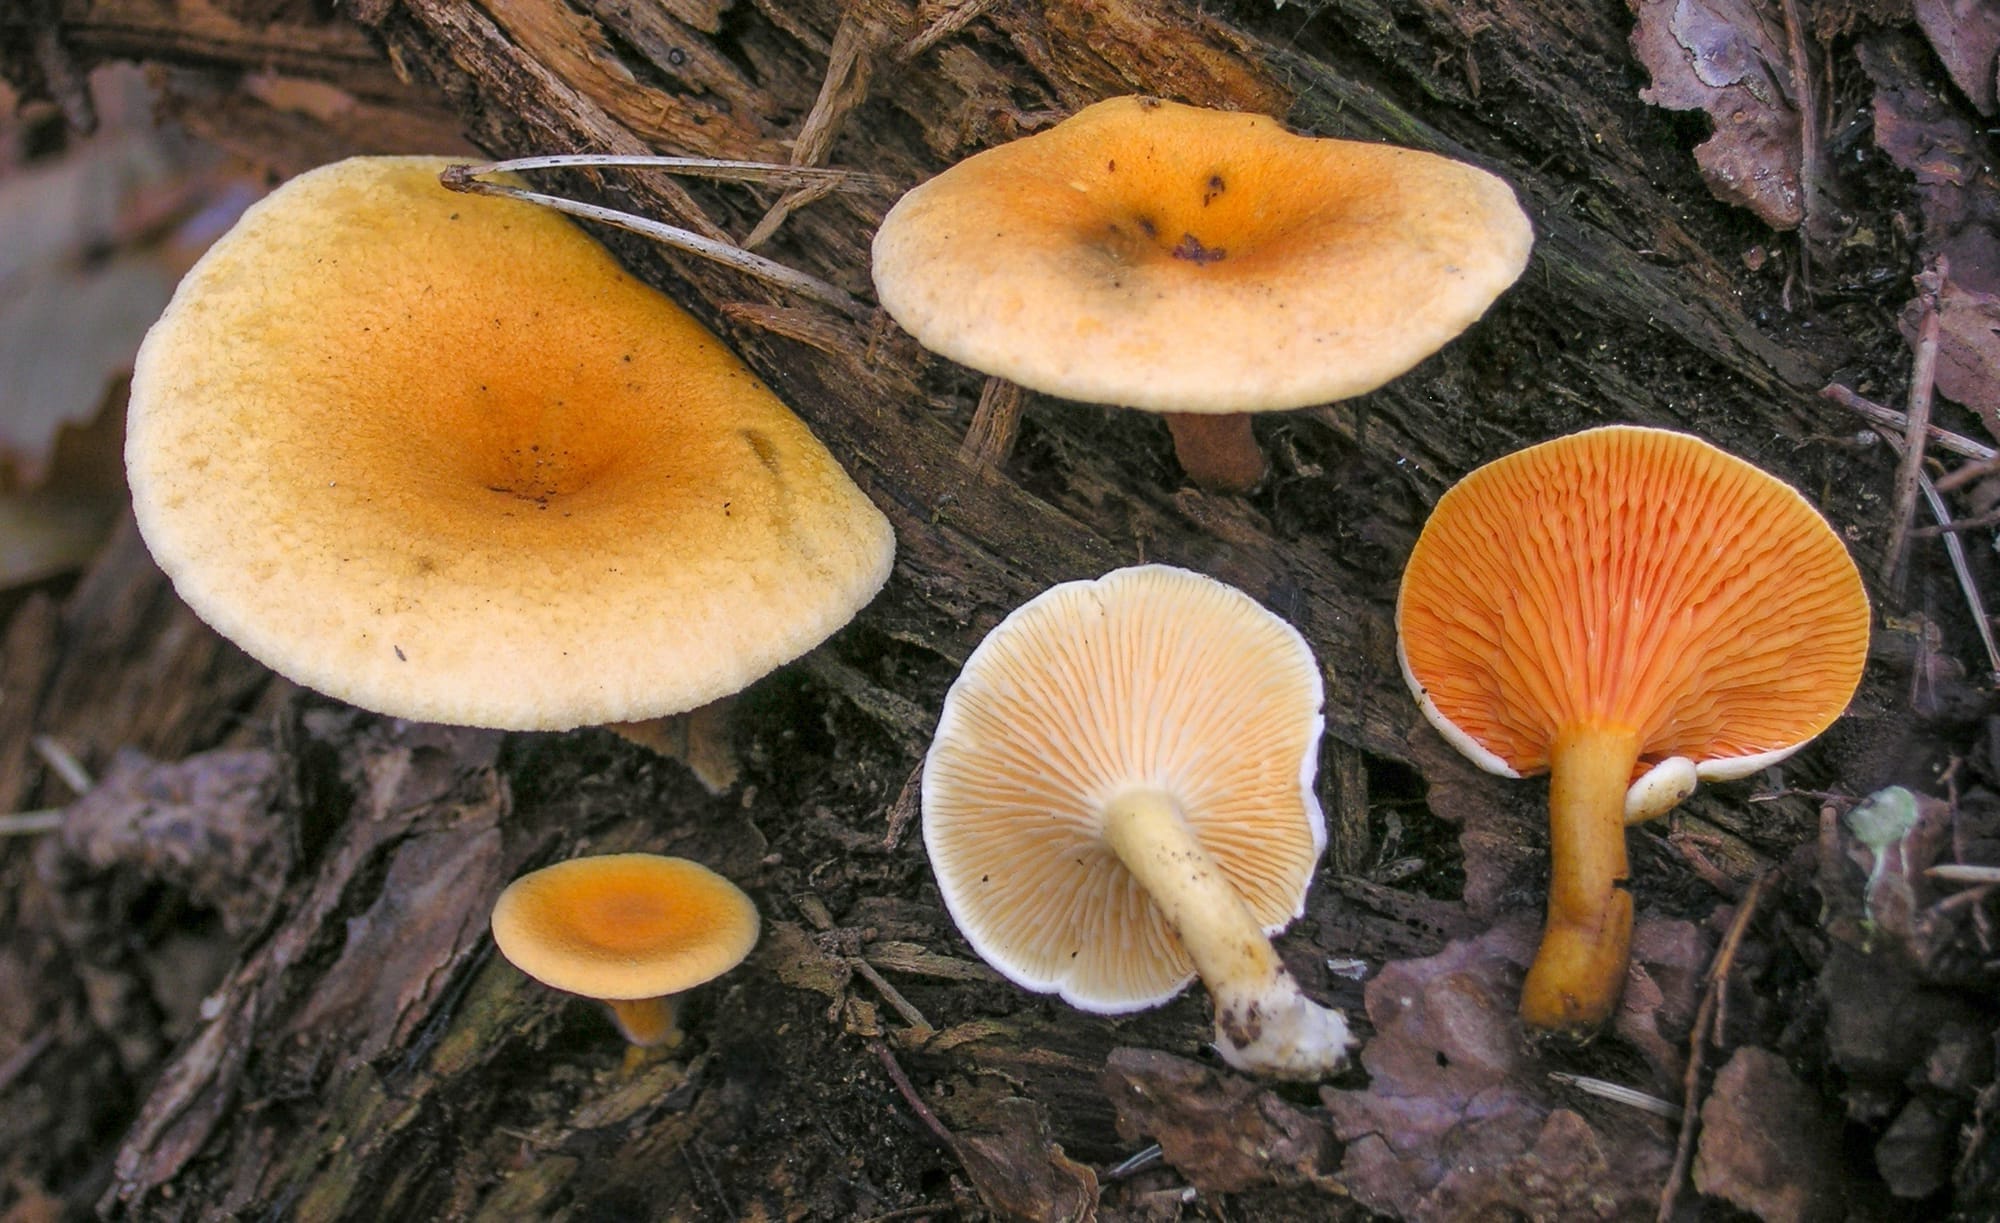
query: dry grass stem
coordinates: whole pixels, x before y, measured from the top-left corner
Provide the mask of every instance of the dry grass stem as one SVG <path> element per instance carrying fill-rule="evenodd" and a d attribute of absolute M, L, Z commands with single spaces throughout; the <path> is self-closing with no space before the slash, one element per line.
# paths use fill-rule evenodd
<path fill-rule="evenodd" d="M 1683 1109 L 1669 1101 L 1608 1080 L 1560 1072 L 1550 1072 L 1547 1077 L 1558 1084 L 1572 1087 L 1584 1093 L 1615 1102 L 1670 1120 L 1679 1120 L 1683 1115 Z"/>
<path fill-rule="evenodd" d="M 451 167 L 442 179 L 452 189 L 520 200 L 636 233 L 693 255 L 725 265 L 777 287 L 834 308 L 859 322 L 870 317 L 870 309 L 839 288 L 818 278 L 732 244 L 714 239 L 687 229 L 621 211 L 473 177 L 480 167 Z"/>

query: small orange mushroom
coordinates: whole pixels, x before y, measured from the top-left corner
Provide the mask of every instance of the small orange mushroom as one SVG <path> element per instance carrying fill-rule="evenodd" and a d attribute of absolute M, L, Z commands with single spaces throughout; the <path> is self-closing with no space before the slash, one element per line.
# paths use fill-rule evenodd
<path fill-rule="evenodd" d="M 1427 717 L 1453 745 L 1487 770 L 1509 776 L 1550 773 L 1551 877 L 1545 935 L 1524 987 L 1520 1013 L 1531 1028 L 1585 1035 L 1611 1014 L 1625 978 L 1632 918 L 1624 826 L 1668 811 L 1702 779 L 1742 778 L 1791 754 L 1838 718 L 1859 682 L 1869 639 L 1870 608 L 1856 567 L 1827 521 L 1789 485 L 1695 437 L 1657 429 L 1613 425 L 1549 441 L 1478 468 L 1444 495 L 1427 521 L 1404 576 L 1397 613 L 1402 668 Z"/>
<path fill-rule="evenodd" d="M 873 276 L 881 306 L 924 346 L 972 368 L 1063 398 L 1166 412 L 1184 470 L 1199 483 L 1238 491 L 1254 485 L 1266 468 L 1246 413 L 1306 406 L 1365 393 L 1400 375 L 1470 325 L 1525 268 L 1532 229 L 1507 183 L 1483 170 L 1427 152 L 1378 144 L 1294 135 L 1269 116 L 1198 108 L 1147 97 L 1120 97 L 1093 104 L 1044 132 L 976 154 L 908 192 L 884 218 L 873 245 Z"/>
<path fill-rule="evenodd" d="M 695 862 L 642 852 L 575 858 L 523 875 L 508 886 L 496 901 L 490 924 L 499 951 L 520 970 L 552 987 L 606 1002 L 626 1039 L 639 1046 L 670 1046 L 680 1043 L 674 996 L 734 968 L 751 951 L 759 934 L 759 917 L 753 901 L 726 878 Z"/>

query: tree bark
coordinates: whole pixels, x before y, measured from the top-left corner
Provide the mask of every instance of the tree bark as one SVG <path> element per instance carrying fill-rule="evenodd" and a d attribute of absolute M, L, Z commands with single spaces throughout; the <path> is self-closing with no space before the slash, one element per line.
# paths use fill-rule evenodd
<path fill-rule="evenodd" d="M 1539 800 L 1479 775 L 1436 742 L 1403 687 L 1391 629 L 1397 575 L 1431 502 L 1468 469 L 1525 443 L 1595 423 L 1634 421 L 1700 431 L 1821 498 L 1836 522 L 1872 524 L 1848 455 L 1812 440 L 1851 430 L 1814 393 L 1834 369 L 1863 358 L 1838 336 L 1777 327 L 1750 307 L 1776 296 L 1736 258 L 1758 235 L 1707 197 L 1673 122 L 1639 103 L 1624 6 L 1612 0 L 1322 0 L 1290 7 L 1149 0 L 669 0 L 357 0 L 335 21 L 286 0 L 52 0 L 46 19 L 72 64 L 135 56 L 172 66 L 177 97 L 232 97 L 240 73 L 277 71 L 331 81 L 371 107 L 453 117 L 492 155 L 574 151 L 821 160 L 913 184 L 956 159 L 1111 94 L 1139 92 L 1274 114 L 1305 131 L 1430 148 L 1492 169 L 1515 185 L 1539 235 L 1529 272 L 1467 335 L 1402 379 L 1365 398 L 1257 422 L 1274 469 L 1248 499 L 1184 488 L 1157 418 L 1029 396 L 1015 457 L 994 470 L 958 458 L 982 379 L 923 353 L 884 320 L 862 325 L 711 265 L 607 234 L 634 269 L 714 325 L 824 440 L 896 526 L 899 561 L 880 600 L 814 658 L 752 690 L 738 719 L 747 786 L 720 800 L 605 733 L 503 737 L 362 718 L 265 676 L 179 608 L 129 532 L 67 604 L 31 603 L 9 625 L 0 724 L 0 802 L 17 809 L 61 800 L 26 745 L 47 732 L 100 768 L 124 745 L 167 759 L 226 746 L 268 749 L 282 784 L 246 837 L 287 862 L 282 887 L 250 928 L 213 936 L 228 952 L 189 1010 L 114 955 L 85 974 L 66 961 L 87 932 L 161 946 L 149 904 L 202 912 L 154 862 L 91 863 L 76 835 L 0 850 L 12 931 L 0 956 L 0 1061 L 54 1033 L 0 1088 L 0 1145 L 12 1173 L 116 1216 L 346 1218 L 870 1216 L 922 1206 L 1075 1214 L 1098 1189 L 1090 1167 L 1128 1156 L 1097 1076 L 1115 1045 L 1198 1051 L 1207 1023 L 1198 997 L 1116 1023 L 1027 999 L 980 966 L 950 928 L 913 836 L 914 771 L 955 668 L 998 618 L 1048 585 L 1144 560 L 1188 565 L 1245 589 L 1300 628 L 1323 661 L 1343 867 L 1367 866 L 1368 784 L 1429 783 L 1439 815 L 1468 792 L 1495 814 L 1460 855 L 1448 830 L 1415 835 L 1432 894 L 1452 895 L 1462 871 L 1473 913 L 1538 903 Z M 558 856 L 623 847 L 687 853 L 745 883 L 771 923 L 751 964 L 692 997 L 684 1059 L 629 1063 L 597 1012 L 529 983 L 492 955 L 484 915 L 507 878 Z M 892 193 L 839 195 L 797 206 L 762 251 L 869 299 L 868 241 Z M 609 173 L 564 180 L 570 192 L 725 237 L 751 232 L 776 194 Z M 1360 992 L 1323 970 L 1328 952 L 1410 955 L 1408 924 L 1375 941 L 1319 906 L 1282 945 L 1306 988 L 1355 1009 Z M 60 81 L 20 26 L 0 25 L 0 47 L 16 80 L 47 88 Z M 1714 827 L 1727 856 L 1778 853 L 1788 833 Z M 328 145 L 371 150 L 442 130 L 317 131 Z M 1292 1178 L 1271 1208 L 1338 1210 L 1324 1186 Z M 944 1132 L 929 1127 L 895 1076 L 904 1071 Z M 996 1199 L 1009 1177 L 1040 1188 Z"/>

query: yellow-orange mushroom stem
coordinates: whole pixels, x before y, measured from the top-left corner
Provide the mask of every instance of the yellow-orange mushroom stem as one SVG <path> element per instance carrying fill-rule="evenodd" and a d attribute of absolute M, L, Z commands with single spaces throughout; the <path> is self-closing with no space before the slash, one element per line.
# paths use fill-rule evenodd
<path fill-rule="evenodd" d="M 1582 1035 L 1597 1028 L 1613 1012 L 1624 984 L 1633 920 L 1625 839 L 1624 799 L 1638 758 L 1638 735 L 1629 729 L 1596 726 L 1566 730 L 1558 735 L 1550 754 L 1550 884 L 1544 937 L 1524 984 L 1520 1013 L 1529 1029 Z"/>
<path fill-rule="evenodd" d="M 631 1045 L 651 1048 L 673 1048 L 680 1044 L 685 1036 L 677 1023 L 677 1008 L 674 995 L 629 1000 L 609 999 L 604 1001 L 621 1033 Z"/>

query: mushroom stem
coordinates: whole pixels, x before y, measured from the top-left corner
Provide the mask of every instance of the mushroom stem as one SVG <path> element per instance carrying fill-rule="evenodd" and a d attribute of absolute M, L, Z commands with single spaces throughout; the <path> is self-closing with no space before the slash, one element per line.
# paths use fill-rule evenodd
<path fill-rule="evenodd" d="M 1624 831 L 1626 794 L 1639 753 L 1636 733 L 1622 728 L 1591 726 L 1559 732 L 1550 755 L 1550 886 L 1544 937 L 1524 984 L 1520 1013 L 1528 1028 L 1585 1037 L 1613 1012 L 1625 981 L 1633 917 Z"/>
<path fill-rule="evenodd" d="M 1106 843 L 1159 907 L 1182 942 L 1214 1001 L 1218 1052 L 1239 1069 L 1290 1078 L 1315 1078 L 1339 1069 L 1352 1042 L 1344 1016 L 1304 996 L 1239 893 L 1194 836 L 1175 801 L 1163 792 L 1142 789 L 1123 792 L 1107 805 L 1104 824 Z"/>
<path fill-rule="evenodd" d="M 1215 491 L 1240 493 L 1252 489 L 1263 477 L 1267 467 L 1265 455 L 1254 437 L 1249 413 L 1204 414 L 1167 412 L 1163 414 L 1174 440 L 1177 459 L 1186 475 L 1199 486 Z"/>
<path fill-rule="evenodd" d="M 671 1048 L 679 1045 L 685 1035 L 678 1025 L 675 995 L 640 999 L 606 999 L 605 1003 L 621 1033 L 629 1043 L 637 1046 Z"/>
<path fill-rule="evenodd" d="M 729 738 L 729 719 L 736 702 L 734 696 L 725 696 L 689 711 L 638 722 L 606 723 L 606 728 L 633 743 L 686 766 L 711 795 L 719 796 L 728 792 L 740 777 L 741 765 Z"/>

